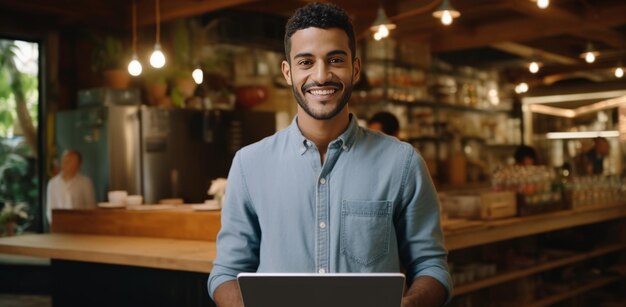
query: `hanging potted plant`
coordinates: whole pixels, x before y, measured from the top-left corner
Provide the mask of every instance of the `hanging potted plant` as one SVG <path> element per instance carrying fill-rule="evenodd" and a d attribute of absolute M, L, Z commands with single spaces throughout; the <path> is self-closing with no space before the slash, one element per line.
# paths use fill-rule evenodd
<path fill-rule="evenodd" d="M 108 35 L 102 36 L 102 37 L 93 35 L 91 40 L 93 48 L 92 57 L 92 67 L 93 71 L 102 73 L 105 86 L 117 89 L 123 89 L 127 88 L 130 82 L 130 76 L 124 68 L 124 52 L 122 43 L 118 38 Z"/>

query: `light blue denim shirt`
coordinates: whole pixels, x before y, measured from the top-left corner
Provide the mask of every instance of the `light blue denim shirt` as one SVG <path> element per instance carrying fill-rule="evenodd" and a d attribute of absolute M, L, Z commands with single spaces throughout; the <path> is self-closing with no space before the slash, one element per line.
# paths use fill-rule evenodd
<path fill-rule="evenodd" d="M 423 160 L 411 145 L 385 135 L 358 126 L 356 117 L 352 115 L 348 129 L 328 146 L 326 160 L 322 166 L 319 153 L 314 143 L 306 139 L 299 130 L 296 117 L 289 127 L 261 141 L 241 149 L 235 156 L 230 170 L 222 217 L 222 227 L 217 238 L 217 255 L 208 282 L 209 294 L 213 297 L 215 289 L 224 282 L 235 279 L 239 272 L 399 272 L 403 266 L 406 270 L 407 280 L 426 275 L 435 278 L 446 288 L 449 297 L 452 286 L 446 263 L 447 252 L 444 247 L 436 192 Z"/>

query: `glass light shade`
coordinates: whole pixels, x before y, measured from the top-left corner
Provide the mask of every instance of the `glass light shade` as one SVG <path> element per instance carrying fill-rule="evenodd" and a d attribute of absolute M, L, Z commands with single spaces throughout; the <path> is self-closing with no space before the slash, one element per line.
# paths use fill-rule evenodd
<path fill-rule="evenodd" d="M 624 71 L 622 67 L 617 67 L 614 72 L 616 78 L 622 78 L 624 75 Z"/>
<path fill-rule="evenodd" d="M 200 68 L 196 68 L 192 73 L 192 78 L 194 79 L 195 83 L 199 85 L 200 84 L 203 82 L 203 72 Z"/>
<path fill-rule="evenodd" d="M 515 92 L 519 94 L 521 94 L 527 92 L 529 88 L 528 84 L 524 82 L 520 82 L 515 88 Z"/>
<path fill-rule="evenodd" d="M 152 67 L 157 68 L 162 68 L 165 64 L 166 60 L 161 48 L 160 44 L 155 44 L 155 49 L 150 58 L 150 63 Z"/>
<path fill-rule="evenodd" d="M 449 2 L 449 0 L 444 0 L 437 10 L 432 13 L 433 17 L 437 18 L 441 20 L 442 24 L 446 25 L 450 25 L 453 21 L 454 18 L 457 18 L 461 16 L 460 12 L 453 8 Z"/>
<path fill-rule="evenodd" d="M 443 23 L 441 24 L 448 25 L 452 24 L 453 20 L 453 18 L 449 10 L 448 12 L 447 10 L 442 13 L 441 22 Z"/>
<path fill-rule="evenodd" d="M 595 62 L 596 58 L 596 56 L 594 52 L 586 52 L 585 55 L 585 60 L 587 63 L 591 63 Z"/>
<path fill-rule="evenodd" d="M 541 9 L 545 9 L 549 6 L 550 2 L 549 0 L 537 0 L 537 6 Z"/>
<path fill-rule="evenodd" d="M 130 75 L 135 76 L 139 76 L 142 72 L 142 66 L 137 57 L 136 54 L 134 54 L 131 61 L 129 62 L 128 67 L 128 71 Z"/>
<path fill-rule="evenodd" d="M 529 71 L 534 74 L 535 73 L 537 73 L 539 71 L 540 67 L 539 63 L 535 61 L 534 61 L 529 64 Z"/>

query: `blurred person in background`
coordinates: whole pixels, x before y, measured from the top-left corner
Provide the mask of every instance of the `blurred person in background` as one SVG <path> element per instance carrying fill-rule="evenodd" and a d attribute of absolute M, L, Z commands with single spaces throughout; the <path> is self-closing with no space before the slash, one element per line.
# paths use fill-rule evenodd
<path fill-rule="evenodd" d="M 80 209 L 95 208 L 96 204 L 95 195 L 93 184 L 90 178 L 83 175 L 79 172 L 82 160 L 82 158 L 78 151 L 70 149 L 63 153 L 61 161 L 61 171 L 48 182 L 46 201 L 46 206 L 48 222 L 52 224 L 52 218 L 51 213 L 52 209 Z"/>
<path fill-rule="evenodd" d="M 583 153 L 579 158 L 579 173 L 586 175 L 599 175 L 603 174 L 604 170 L 604 159 L 609 155 L 610 151 L 610 146 L 606 138 L 598 137 L 593 140 L 593 147 L 589 150 Z"/>
<path fill-rule="evenodd" d="M 514 155 L 515 165 L 526 166 L 536 165 L 538 162 L 536 151 L 533 147 L 526 145 L 521 145 L 516 148 Z"/>
<path fill-rule="evenodd" d="M 398 138 L 399 134 L 400 128 L 399 122 L 395 115 L 389 112 L 385 111 L 381 111 L 373 115 L 368 121 L 368 128 L 376 131 L 380 131 L 388 135 Z"/>

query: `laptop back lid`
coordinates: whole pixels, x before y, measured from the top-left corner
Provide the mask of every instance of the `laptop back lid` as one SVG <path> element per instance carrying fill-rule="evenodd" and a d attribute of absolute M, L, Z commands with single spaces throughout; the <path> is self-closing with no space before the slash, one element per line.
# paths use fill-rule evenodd
<path fill-rule="evenodd" d="M 301 273 L 240 273 L 237 278 L 245 307 L 348 307 L 352 306 L 359 307 L 400 307 L 404 290 L 405 276 L 400 273 L 333 273 L 329 274 Z"/>

